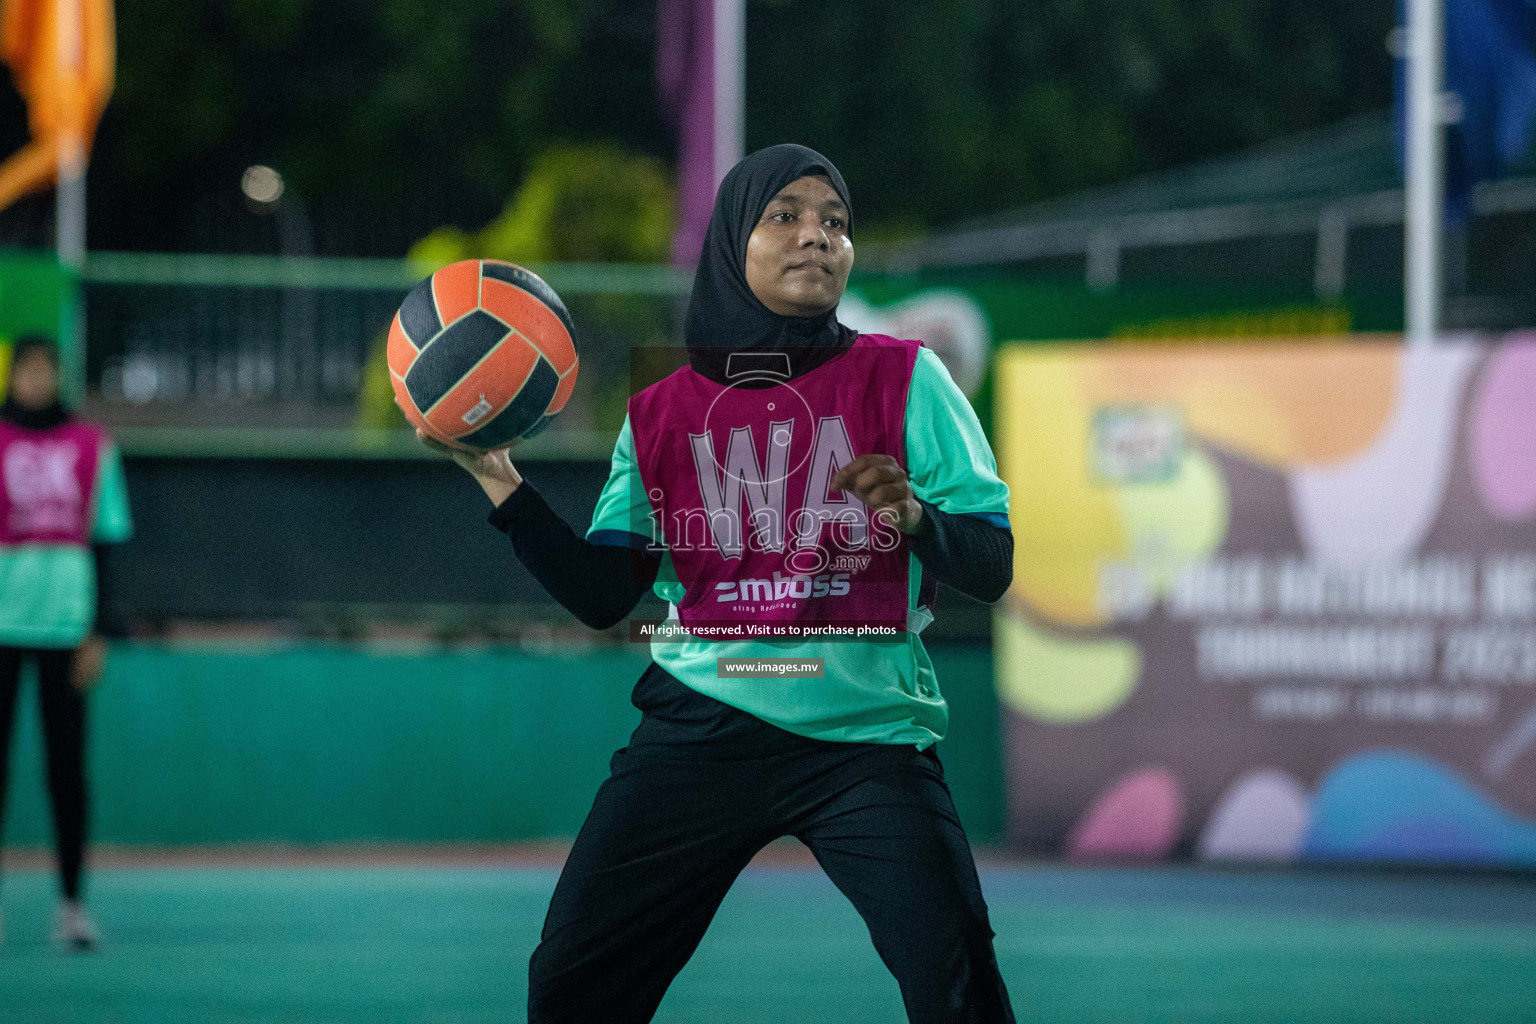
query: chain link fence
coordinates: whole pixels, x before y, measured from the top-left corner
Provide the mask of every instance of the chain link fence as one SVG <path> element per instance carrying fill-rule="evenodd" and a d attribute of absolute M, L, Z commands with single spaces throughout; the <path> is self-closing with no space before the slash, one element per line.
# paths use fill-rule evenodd
<path fill-rule="evenodd" d="M 394 418 L 382 344 L 399 301 L 423 273 L 406 261 L 93 253 L 83 276 L 87 383 L 93 407 L 110 422 L 131 426 L 320 427 L 404 425 Z M 575 394 L 551 430 L 615 432 L 622 423 L 629 382 L 629 352 L 632 347 L 675 344 L 691 275 L 666 266 L 556 265 L 535 268 L 565 300 L 576 326 L 581 367 Z"/>

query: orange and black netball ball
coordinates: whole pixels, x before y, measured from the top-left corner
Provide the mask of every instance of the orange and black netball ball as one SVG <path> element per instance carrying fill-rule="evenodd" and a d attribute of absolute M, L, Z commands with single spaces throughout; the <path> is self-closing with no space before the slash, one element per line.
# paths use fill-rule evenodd
<path fill-rule="evenodd" d="M 579 363 L 570 316 L 556 292 L 535 273 L 514 264 L 493 260 L 465 260 L 443 267 L 410 291 L 391 324 L 388 341 L 388 361 L 396 399 L 409 421 L 442 443 L 464 449 L 484 452 L 539 433 L 564 407 L 574 387 Z"/>

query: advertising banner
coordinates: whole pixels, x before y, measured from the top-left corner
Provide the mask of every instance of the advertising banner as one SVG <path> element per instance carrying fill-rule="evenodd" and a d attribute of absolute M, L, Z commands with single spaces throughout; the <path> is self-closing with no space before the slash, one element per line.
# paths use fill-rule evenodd
<path fill-rule="evenodd" d="M 996 431 L 999 468 L 1010 489 L 1016 548 L 1014 586 L 996 614 L 996 660 L 1005 731 L 1011 844 L 1022 852 L 1093 859 L 1339 860 L 1536 866 L 1536 334 L 1483 341 L 1463 337 L 1412 353 L 1390 338 L 1231 346 L 1008 345 L 998 353 Z"/>
<path fill-rule="evenodd" d="M 79 289 L 76 277 L 57 262 L 52 253 L 12 251 L 0 253 L 0 394 L 4 390 L 8 377 L 11 341 L 25 334 L 42 333 L 60 342 L 66 400 L 77 399 L 83 392 L 82 354 L 74 342 Z"/>

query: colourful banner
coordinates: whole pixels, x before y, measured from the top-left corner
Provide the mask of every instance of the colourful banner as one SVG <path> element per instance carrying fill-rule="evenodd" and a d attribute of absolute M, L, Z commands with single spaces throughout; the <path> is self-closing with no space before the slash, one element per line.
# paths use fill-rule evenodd
<path fill-rule="evenodd" d="M 1415 353 L 1388 339 L 1225 347 L 1005 346 L 997 364 L 996 437 L 1000 468 L 1011 489 L 1016 551 L 1014 586 L 996 619 L 997 677 L 1005 721 L 1011 845 L 1024 852 L 1091 859 L 1331 860 L 1536 865 L 1536 334 L 1490 344 L 1458 339 Z"/>
<path fill-rule="evenodd" d="M 1339 301 L 1318 301 L 1307 282 L 1305 287 L 1207 282 L 1129 282 L 1110 292 L 1094 292 L 1079 278 L 1027 278 L 976 268 L 929 268 L 914 274 L 855 272 L 837 314 L 842 322 L 865 332 L 920 339 L 940 356 L 990 433 L 994 421 L 993 347 L 1003 341 L 1049 342 L 1058 339 L 1113 339 L 1138 345 L 1236 343 L 1268 345 L 1278 338 L 1341 336 L 1362 332 L 1402 330 L 1402 296 L 1355 290 Z"/>

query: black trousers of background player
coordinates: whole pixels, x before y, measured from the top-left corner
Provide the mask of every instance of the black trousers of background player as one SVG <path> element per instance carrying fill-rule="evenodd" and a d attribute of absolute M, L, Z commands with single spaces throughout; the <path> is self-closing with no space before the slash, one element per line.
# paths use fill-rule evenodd
<path fill-rule="evenodd" d="M 880 956 L 899 984 L 912 1024 L 1012 1024 L 1014 1018 L 993 951 L 993 936 L 970 850 L 935 753 L 910 746 L 825 742 L 798 737 L 689 689 L 652 663 L 635 688 L 634 703 L 645 713 L 628 746 L 618 752 L 562 871 L 530 969 L 529 1024 L 639 1024 L 650 1021 L 673 978 L 689 960 L 732 882 L 761 848 L 784 834 L 798 837 L 863 918 Z"/>
<path fill-rule="evenodd" d="M 87 801 L 84 768 L 86 713 L 84 696 L 76 690 L 71 679 L 74 653 L 72 649 L 29 649 L 0 646 L 0 824 L 3 824 L 9 755 L 23 662 L 30 659 L 37 665 L 43 731 L 47 753 L 47 782 L 52 806 L 58 867 L 64 895 L 72 900 L 78 898 L 85 850 Z"/>

